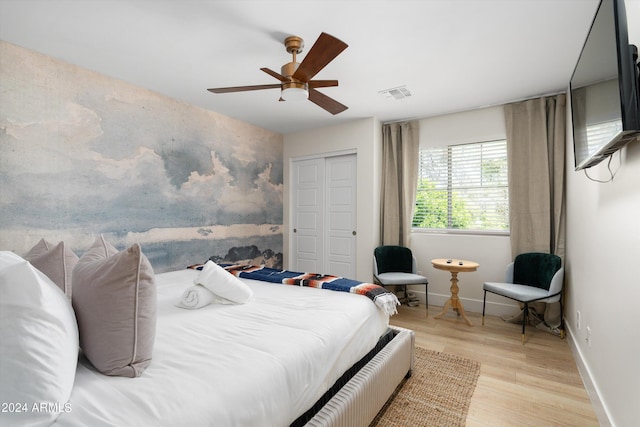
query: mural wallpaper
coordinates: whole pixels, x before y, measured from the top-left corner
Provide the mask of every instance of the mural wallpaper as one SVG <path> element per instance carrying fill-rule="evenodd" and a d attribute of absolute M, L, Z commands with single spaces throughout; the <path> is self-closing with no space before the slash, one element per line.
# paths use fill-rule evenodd
<path fill-rule="evenodd" d="M 276 266 L 282 266 L 283 159 L 283 135 L 244 123 L 0 41 L 0 248 L 23 255 L 43 237 L 55 243 L 63 239 L 80 256 L 100 232 L 119 250 L 138 241 L 157 272 L 172 270 L 209 259 L 237 261 L 241 258 Z"/>

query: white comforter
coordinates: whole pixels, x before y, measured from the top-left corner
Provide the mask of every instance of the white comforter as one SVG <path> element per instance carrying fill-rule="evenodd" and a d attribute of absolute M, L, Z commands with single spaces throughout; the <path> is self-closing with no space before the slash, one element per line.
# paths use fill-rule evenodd
<path fill-rule="evenodd" d="M 185 289 L 191 285 L 198 272 L 193 269 L 157 274 L 158 296 L 158 317 L 156 338 L 152 363 L 140 378 L 109 377 L 96 372 L 85 359 L 79 364 L 70 403 L 70 412 L 61 414 L 54 426 L 195 426 L 248 427 L 287 426 L 310 407 L 341 375 L 344 371 L 368 352 L 387 328 L 388 316 L 364 296 L 319 289 L 267 283 L 242 279 L 253 291 L 253 298 L 244 305 L 210 305 L 197 310 L 186 310 L 175 307 Z"/>

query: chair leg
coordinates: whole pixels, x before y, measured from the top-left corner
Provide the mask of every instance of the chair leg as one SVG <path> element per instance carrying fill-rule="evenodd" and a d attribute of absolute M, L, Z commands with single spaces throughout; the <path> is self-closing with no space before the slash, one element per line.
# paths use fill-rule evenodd
<path fill-rule="evenodd" d="M 482 321 L 482 325 L 484 325 L 485 317 L 485 311 L 486 299 L 486 295 L 487 291 L 485 289 L 484 292 L 483 304 Z"/>
<path fill-rule="evenodd" d="M 426 307 L 427 317 L 428 315 L 428 305 L 429 307 L 428 300 L 428 284 L 425 284 L 425 299 Z"/>
<path fill-rule="evenodd" d="M 522 335 L 522 345 L 524 345 L 525 341 L 525 328 L 528 321 L 528 305 L 525 301 L 524 306 L 523 318 Z"/>

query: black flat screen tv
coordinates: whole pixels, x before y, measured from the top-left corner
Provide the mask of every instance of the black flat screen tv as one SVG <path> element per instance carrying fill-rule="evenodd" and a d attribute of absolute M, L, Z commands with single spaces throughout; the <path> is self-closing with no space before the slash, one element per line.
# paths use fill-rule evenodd
<path fill-rule="evenodd" d="M 570 90 L 575 162 L 575 171 L 596 165 L 630 142 L 640 140 L 640 93 L 639 72 L 636 47 L 629 44 L 626 14 L 624 0 L 601 0 L 570 82 Z"/>

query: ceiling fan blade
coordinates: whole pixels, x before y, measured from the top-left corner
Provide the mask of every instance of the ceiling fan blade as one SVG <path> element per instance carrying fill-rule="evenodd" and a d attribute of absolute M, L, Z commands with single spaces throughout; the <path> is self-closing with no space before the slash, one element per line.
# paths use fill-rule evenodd
<path fill-rule="evenodd" d="M 246 91 L 251 91 L 256 90 L 281 88 L 281 84 L 271 84 L 267 85 L 242 86 L 235 87 L 215 88 L 206 89 L 211 92 L 220 94 L 221 93 L 239 92 Z"/>
<path fill-rule="evenodd" d="M 312 80 L 308 82 L 308 86 L 311 88 L 327 87 L 331 87 L 338 86 L 338 80 Z"/>
<path fill-rule="evenodd" d="M 264 67 L 264 68 L 259 69 L 266 73 L 274 77 L 282 82 L 290 82 L 290 79 L 268 68 Z"/>
<path fill-rule="evenodd" d="M 339 54 L 349 46 L 340 40 L 328 34 L 323 32 L 311 48 L 295 72 L 292 77 L 303 82 L 307 82 L 335 58 Z"/>
<path fill-rule="evenodd" d="M 338 114 L 348 109 L 348 107 L 331 98 L 312 88 L 309 88 L 309 100 L 334 115 Z"/>

